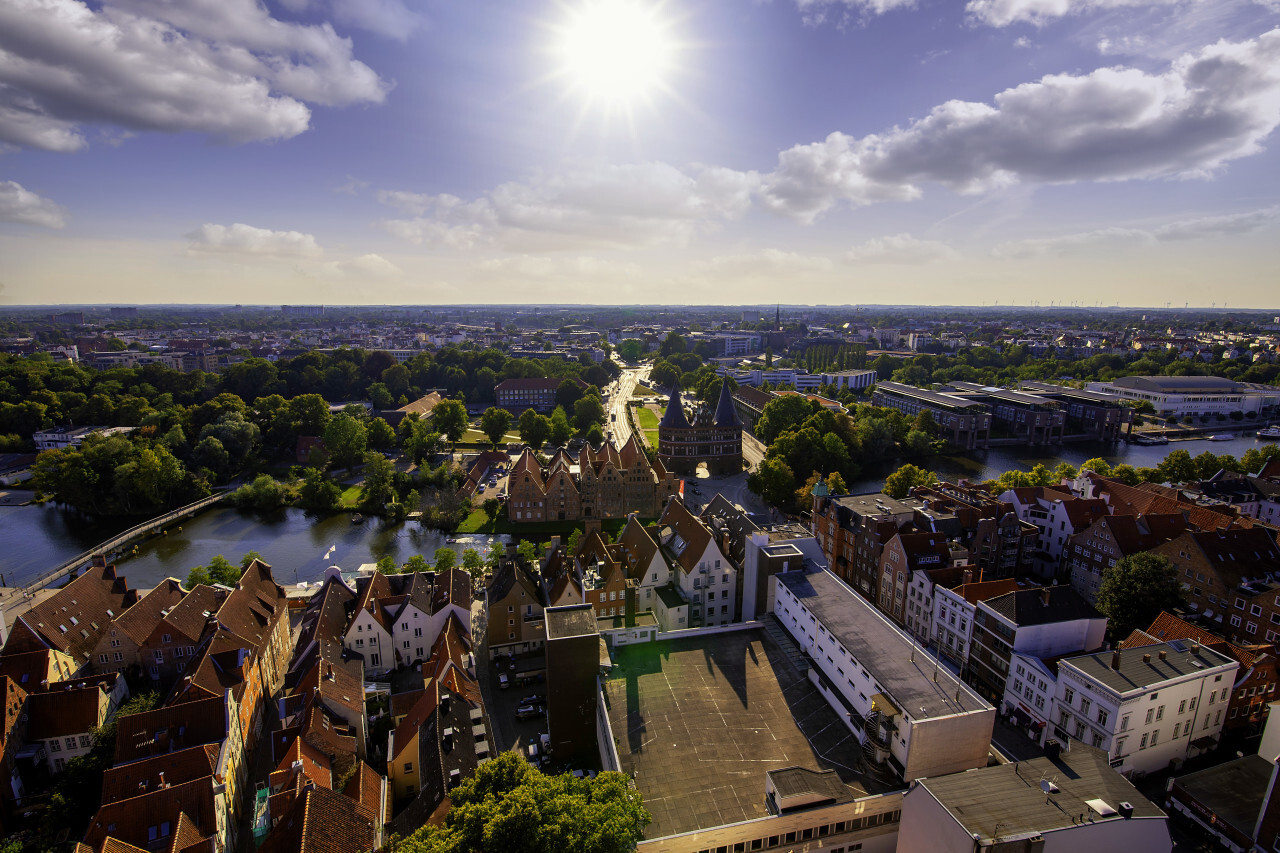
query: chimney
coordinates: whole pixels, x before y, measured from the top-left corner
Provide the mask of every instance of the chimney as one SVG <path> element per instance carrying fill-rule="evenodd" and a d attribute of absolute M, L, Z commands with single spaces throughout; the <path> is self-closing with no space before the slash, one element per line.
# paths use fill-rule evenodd
<path fill-rule="evenodd" d="M 970 584 L 973 580 L 973 571 L 970 569 L 965 569 L 962 573 L 962 584 Z"/>
<path fill-rule="evenodd" d="M 1143 654 L 1142 659 L 1143 663 L 1149 664 L 1152 658 L 1150 654 Z"/>
<path fill-rule="evenodd" d="M 1167 650 L 1160 650 L 1158 654 L 1159 660 L 1163 661 L 1167 659 Z"/>
<path fill-rule="evenodd" d="M 158 789 L 164 789 L 168 787 L 168 785 L 165 781 L 164 776 L 164 771 L 160 771 L 158 774 Z"/>
<path fill-rule="evenodd" d="M 636 623 L 637 595 L 637 581 L 631 577 L 626 580 L 626 586 L 624 590 L 624 627 L 629 628 L 633 628 Z"/>
<path fill-rule="evenodd" d="M 1199 655 L 1201 648 L 1199 643 L 1191 643 L 1190 650 L 1193 655 Z"/>
<path fill-rule="evenodd" d="M 1116 671 L 1120 670 L 1121 662 L 1121 649 L 1117 646 L 1113 653 L 1111 664 L 1111 668 Z"/>

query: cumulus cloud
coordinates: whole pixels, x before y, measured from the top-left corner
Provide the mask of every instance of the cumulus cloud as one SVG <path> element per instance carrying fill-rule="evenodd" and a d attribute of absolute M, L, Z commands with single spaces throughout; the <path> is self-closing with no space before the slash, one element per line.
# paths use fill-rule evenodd
<path fill-rule="evenodd" d="M 629 247 L 687 243 L 691 237 L 721 221 L 744 215 L 760 180 L 757 175 L 718 167 L 695 167 L 685 171 L 662 162 L 620 165 L 586 165 L 535 174 L 530 180 L 504 183 L 485 196 L 468 201 L 449 194 L 434 195 L 395 191 L 379 191 L 379 200 L 410 215 L 413 219 L 387 219 L 376 223 L 386 231 L 415 243 L 467 248 L 483 245 L 496 245 L 522 252 L 590 247 Z"/>
<path fill-rule="evenodd" d="M 970 18 L 977 22 L 996 27 L 1002 27 L 1017 23 L 1028 23 L 1039 26 L 1067 15 L 1110 10 L 1126 7 L 1136 7 L 1175 4 L 1181 0 L 969 0 L 965 8 Z"/>
<path fill-rule="evenodd" d="M 0 181 L 0 221 L 14 222 L 51 228 L 63 228 L 66 221 L 65 211 L 57 204 L 30 191 L 14 181 Z"/>
<path fill-rule="evenodd" d="M 890 264 L 908 265 L 933 263 L 958 259 L 961 254 L 947 244 L 939 241 L 922 240 L 905 233 L 875 238 L 846 252 L 846 260 L 857 263 Z"/>
<path fill-rule="evenodd" d="M 762 177 L 763 204 L 800 222 L 809 222 L 841 201 L 856 205 L 918 197 L 921 184 L 935 181 L 965 194 L 1023 182 L 1058 183 L 1206 176 L 1229 161 L 1259 152 L 1262 140 L 1280 123 L 1280 28 L 1240 43 L 1222 41 L 1177 59 L 1159 75 L 1131 68 L 1101 68 L 1085 75 L 1054 74 L 998 93 L 991 104 L 949 100 L 906 127 L 860 138 L 837 132 L 820 142 L 796 146 L 781 153 L 777 170 Z"/>
<path fill-rule="evenodd" d="M 399 267 L 377 254 L 369 253 L 347 260 L 337 262 L 337 269 L 348 275 L 381 278 L 391 278 L 403 274 Z"/>
<path fill-rule="evenodd" d="M 382 101 L 390 87 L 368 66 L 353 58 L 351 40 L 340 37 L 329 24 L 307 25 L 279 21 L 257 0 L 108 0 L 96 9 L 78 0 L 8 0 L 0 5 L 0 142 L 55 151 L 73 151 L 86 146 L 83 126 L 109 126 L 133 131 L 200 132 L 232 143 L 289 138 L 305 131 L 311 118 L 308 103 L 329 106 Z"/>
<path fill-rule="evenodd" d="M 641 269 L 637 264 L 615 262 L 591 256 L 559 257 L 537 256 L 525 254 L 486 260 L 479 263 L 476 268 L 479 272 L 490 275 L 513 276 L 537 280 L 580 279 L 635 279 L 641 275 Z"/>
<path fill-rule="evenodd" d="M 195 231 L 186 235 L 190 242 L 187 250 L 196 253 L 233 254 L 256 256 L 283 257 L 317 257 L 323 253 L 313 235 L 295 231 L 281 231 L 260 228 L 241 223 L 228 226 L 206 223 Z"/>
<path fill-rule="evenodd" d="M 1280 208 L 1272 207 L 1243 213 L 1194 218 L 1172 222 L 1155 228 L 1111 227 L 1053 237 L 1014 241 L 998 245 L 992 251 L 993 256 L 1011 259 L 1023 259 L 1056 255 L 1060 256 L 1109 249 L 1152 245 L 1164 242 L 1175 242 L 1251 233 L 1275 222 L 1280 213 Z"/>

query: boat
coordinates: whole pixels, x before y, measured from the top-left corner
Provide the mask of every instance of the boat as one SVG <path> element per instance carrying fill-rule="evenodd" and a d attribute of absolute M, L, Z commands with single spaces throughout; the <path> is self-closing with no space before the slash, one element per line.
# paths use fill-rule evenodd
<path fill-rule="evenodd" d="M 364 517 L 361 513 L 356 513 L 351 516 L 351 522 L 354 524 L 360 524 L 364 522 Z"/>
<path fill-rule="evenodd" d="M 1169 439 L 1163 435 L 1135 434 L 1130 439 L 1131 443 L 1142 446 L 1152 446 L 1165 445 L 1169 444 Z"/>
<path fill-rule="evenodd" d="M 1236 436 L 1229 434 L 1215 434 L 1208 436 L 1207 440 L 1212 441 L 1229 441 L 1234 440 Z"/>
<path fill-rule="evenodd" d="M 1257 433 L 1257 437 L 1268 439 L 1280 439 L 1280 424 L 1273 424 L 1261 429 Z"/>

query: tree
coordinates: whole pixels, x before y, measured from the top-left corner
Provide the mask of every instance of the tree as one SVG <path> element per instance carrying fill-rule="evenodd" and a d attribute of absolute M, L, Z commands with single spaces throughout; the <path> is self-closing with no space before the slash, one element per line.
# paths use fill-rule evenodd
<path fill-rule="evenodd" d="M 187 584 L 188 590 L 199 584 L 213 585 L 218 584 L 233 587 L 239 580 L 243 570 L 230 563 L 223 555 L 219 554 L 212 558 L 208 567 L 200 566 L 194 567 L 188 575 Z"/>
<path fill-rule="evenodd" d="M 1112 466 L 1106 460 L 1099 457 L 1095 457 L 1087 460 L 1081 464 L 1080 470 L 1091 470 L 1097 474 L 1106 477 L 1112 475 Z"/>
<path fill-rule="evenodd" d="M 594 424 L 604 423 L 605 414 L 600 397 L 590 394 L 582 397 L 574 403 L 574 413 L 573 422 L 579 431 L 585 432 Z"/>
<path fill-rule="evenodd" d="M 263 559 L 261 554 L 255 550 L 251 550 L 244 555 L 243 554 L 240 566 L 242 571 L 247 570 L 254 560 L 265 562 Z"/>
<path fill-rule="evenodd" d="M 454 444 L 462 438 L 468 428 L 468 417 L 464 404 L 457 400 L 450 399 L 441 401 L 432 410 L 432 420 L 436 429 Z"/>
<path fill-rule="evenodd" d="M 473 581 L 480 581 L 483 577 L 485 566 L 484 558 L 480 555 L 479 551 L 473 548 L 467 548 L 463 551 L 461 563 L 462 567 L 471 575 Z"/>
<path fill-rule="evenodd" d="M 557 406 L 552 415 L 550 421 L 551 433 L 550 437 L 553 444 L 559 446 L 564 444 L 572 434 L 572 429 L 569 423 L 567 415 L 563 407 Z"/>
<path fill-rule="evenodd" d="M 395 472 L 394 465 L 380 453 L 368 452 L 364 458 L 364 474 L 362 498 L 363 505 L 372 511 L 380 510 L 393 495 L 392 485 Z"/>
<path fill-rule="evenodd" d="M 621 341 L 618 345 L 617 350 L 618 354 L 625 362 L 632 363 L 638 361 L 645 351 L 645 344 L 641 339 L 629 338 Z"/>
<path fill-rule="evenodd" d="M 401 569 L 390 555 L 385 555 L 379 558 L 375 564 L 376 571 L 382 574 L 389 575 L 401 573 Z"/>
<path fill-rule="evenodd" d="M 1170 483 L 1185 483 L 1194 481 L 1198 479 L 1197 467 L 1188 451 L 1179 449 L 1169 453 L 1156 469 L 1161 480 Z"/>
<path fill-rule="evenodd" d="M 807 399 L 800 395 L 788 394 L 771 399 L 763 408 L 762 413 L 756 423 L 755 432 L 760 441 L 766 445 L 771 444 L 776 437 L 782 433 L 796 429 L 813 413 L 813 409 Z"/>
<path fill-rule="evenodd" d="M 555 393 L 555 400 L 558 405 L 570 409 L 583 396 L 584 390 L 578 382 L 572 379 L 564 379 L 559 385 Z"/>
<path fill-rule="evenodd" d="M 1187 604 L 1187 596 L 1181 585 L 1177 570 L 1166 557 L 1148 552 L 1141 552 L 1121 559 L 1114 567 L 1105 568 L 1096 601 L 1097 609 L 1108 617 L 1108 632 L 1114 641 L 1125 638 L 1136 628 L 1146 628 L 1163 610 L 1173 611 Z"/>
<path fill-rule="evenodd" d="M 492 521 L 497 515 L 501 506 L 501 502 L 495 497 L 485 498 L 482 504 L 483 510 L 488 518 Z"/>
<path fill-rule="evenodd" d="M 843 478 L 839 472 L 833 472 L 826 477 L 826 485 L 830 495 L 847 494 L 848 488 Z"/>
<path fill-rule="evenodd" d="M 749 475 L 747 484 L 749 489 L 760 496 L 768 503 L 777 507 L 787 507 L 791 504 L 796 486 L 796 478 L 790 466 L 784 461 L 774 458 L 766 458 L 758 465 L 756 470 Z"/>
<path fill-rule="evenodd" d="M 938 480 L 934 473 L 911 464 L 905 464 L 889 475 L 886 479 L 884 488 L 885 494 L 896 499 L 901 499 L 907 496 L 911 488 L 932 484 Z"/>
<path fill-rule="evenodd" d="M 385 450 L 395 447 L 396 441 L 396 435 L 394 430 L 383 418 L 373 418 L 367 426 L 367 443 L 369 447 L 381 450 Z"/>
<path fill-rule="evenodd" d="M 303 475 L 303 482 L 299 490 L 301 506 L 305 509 L 317 512 L 325 512 L 330 511 L 337 507 L 340 501 L 342 490 L 337 484 L 327 478 L 321 470 L 314 468 L 307 468 Z"/>
<path fill-rule="evenodd" d="M 332 417 L 325 429 L 323 438 L 326 449 L 332 454 L 332 459 L 335 466 L 349 468 L 362 459 L 367 447 L 367 429 L 359 420 L 343 411 Z"/>
<path fill-rule="evenodd" d="M 519 419 L 519 429 L 521 440 L 535 450 L 540 450 L 550 437 L 551 433 L 551 422 L 549 418 L 536 412 L 532 408 L 524 410 Z"/>
<path fill-rule="evenodd" d="M 482 415 L 480 421 L 480 428 L 490 440 L 492 446 L 496 448 L 510 427 L 512 419 L 510 413 L 504 408 L 490 407 Z"/>
<path fill-rule="evenodd" d="M 434 555 L 434 569 L 438 572 L 448 571 L 457 565 L 457 554 L 452 548 L 442 547 L 435 550 Z"/>
<path fill-rule="evenodd" d="M 642 797 L 625 774 L 604 771 L 594 779 L 578 779 L 567 773 L 548 775 L 533 768 L 518 752 L 508 751 L 487 762 L 450 791 L 451 807 L 443 826 L 424 826 L 395 845 L 394 853 L 464 853 L 505 850 L 515 853 L 627 853 L 634 849 L 650 819 Z"/>
<path fill-rule="evenodd" d="M 406 421 L 409 425 L 405 430 L 406 435 L 403 441 L 403 447 L 405 454 L 409 456 L 417 466 L 421 467 L 427 459 L 435 454 L 439 448 L 441 434 L 432 428 L 431 422 L 419 420 Z"/>
<path fill-rule="evenodd" d="M 407 573 L 418 573 L 432 570 L 431 566 L 421 554 L 414 554 L 402 565 L 402 572 Z"/>

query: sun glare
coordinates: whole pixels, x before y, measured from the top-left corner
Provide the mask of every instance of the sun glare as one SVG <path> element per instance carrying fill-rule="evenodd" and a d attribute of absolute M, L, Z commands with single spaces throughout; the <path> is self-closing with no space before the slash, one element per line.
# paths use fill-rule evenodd
<path fill-rule="evenodd" d="M 560 73 L 573 89 L 591 103 L 609 108 L 627 108 L 635 102 L 650 99 L 664 87 L 673 64 L 675 45 L 670 25 L 660 17 L 657 5 L 639 0 L 587 0 L 572 9 L 558 31 L 556 50 L 560 63 Z"/>

